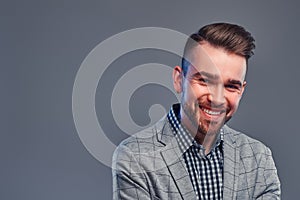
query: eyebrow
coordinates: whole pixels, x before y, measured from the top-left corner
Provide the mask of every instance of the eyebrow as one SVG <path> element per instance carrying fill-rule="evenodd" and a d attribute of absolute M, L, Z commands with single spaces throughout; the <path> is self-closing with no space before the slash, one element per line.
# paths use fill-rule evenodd
<path fill-rule="evenodd" d="M 239 85 L 241 87 L 242 87 L 242 83 L 238 80 L 230 79 L 228 82 L 232 84 Z"/>
<path fill-rule="evenodd" d="M 201 76 L 205 76 L 210 79 L 217 79 L 220 77 L 218 75 L 209 73 L 204 71 L 200 71 L 202 72 L 197 72 L 193 74 L 193 77 Z"/>
<path fill-rule="evenodd" d="M 218 79 L 219 77 L 218 75 L 209 73 L 204 71 L 200 71 L 202 72 L 195 72 L 197 73 L 193 74 L 193 77 L 204 76 L 205 76 L 210 79 Z M 236 85 L 240 85 L 238 86 L 242 87 L 242 85 L 241 81 L 233 79 L 230 79 L 228 82 L 228 83 Z"/>

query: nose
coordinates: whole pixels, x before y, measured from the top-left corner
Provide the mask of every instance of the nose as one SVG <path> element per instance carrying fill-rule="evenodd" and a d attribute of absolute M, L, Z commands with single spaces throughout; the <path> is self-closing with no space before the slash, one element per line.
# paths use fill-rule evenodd
<path fill-rule="evenodd" d="M 219 85 L 215 85 L 208 88 L 209 92 L 208 96 L 208 100 L 212 105 L 216 106 L 220 106 L 224 104 L 225 103 L 225 99 L 224 86 L 220 84 Z"/>

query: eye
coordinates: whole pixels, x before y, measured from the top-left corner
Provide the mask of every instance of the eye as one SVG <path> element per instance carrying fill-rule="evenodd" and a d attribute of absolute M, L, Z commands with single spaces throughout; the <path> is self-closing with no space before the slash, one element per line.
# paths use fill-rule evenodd
<path fill-rule="evenodd" d="M 204 78 L 200 78 L 197 80 L 201 83 L 209 84 L 208 83 L 210 82 L 209 79 Z"/>
<path fill-rule="evenodd" d="M 242 88 L 238 85 L 232 84 L 228 84 L 224 86 L 226 87 L 226 88 L 233 91 L 240 91 L 241 89 Z"/>

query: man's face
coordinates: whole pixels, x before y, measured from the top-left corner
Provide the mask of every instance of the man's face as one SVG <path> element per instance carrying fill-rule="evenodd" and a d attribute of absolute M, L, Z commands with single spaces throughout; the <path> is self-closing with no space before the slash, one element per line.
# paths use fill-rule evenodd
<path fill-rule="evenodd" d="M 191 63 L 185 76 L 183 74 L 181 67 L 175 67 L 173 73 L 174 85 L 176 92 L 182 92 L 181 101 L 181 121 L 192 133 L 211 134 L 216 134 L 220 129 L 233 115 L 237 109 L 246 84 L 244 80 L 246 72 L 246 59 L 241 56 L 227 52 L 221 48 L 216 48 L 207 43 L 204 43 L 194 48 L 189 54 L 187 58 Z"/>

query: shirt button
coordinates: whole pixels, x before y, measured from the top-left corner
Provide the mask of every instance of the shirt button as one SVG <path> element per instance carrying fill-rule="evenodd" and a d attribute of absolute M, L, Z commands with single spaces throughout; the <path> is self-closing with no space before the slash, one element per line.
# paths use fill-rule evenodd
<path fill-rule="evenodd" d="M 200 150 L 199 148 L 199 153 L 201 158 L 205 158 L 205 149 L 201 148 Z"/>

